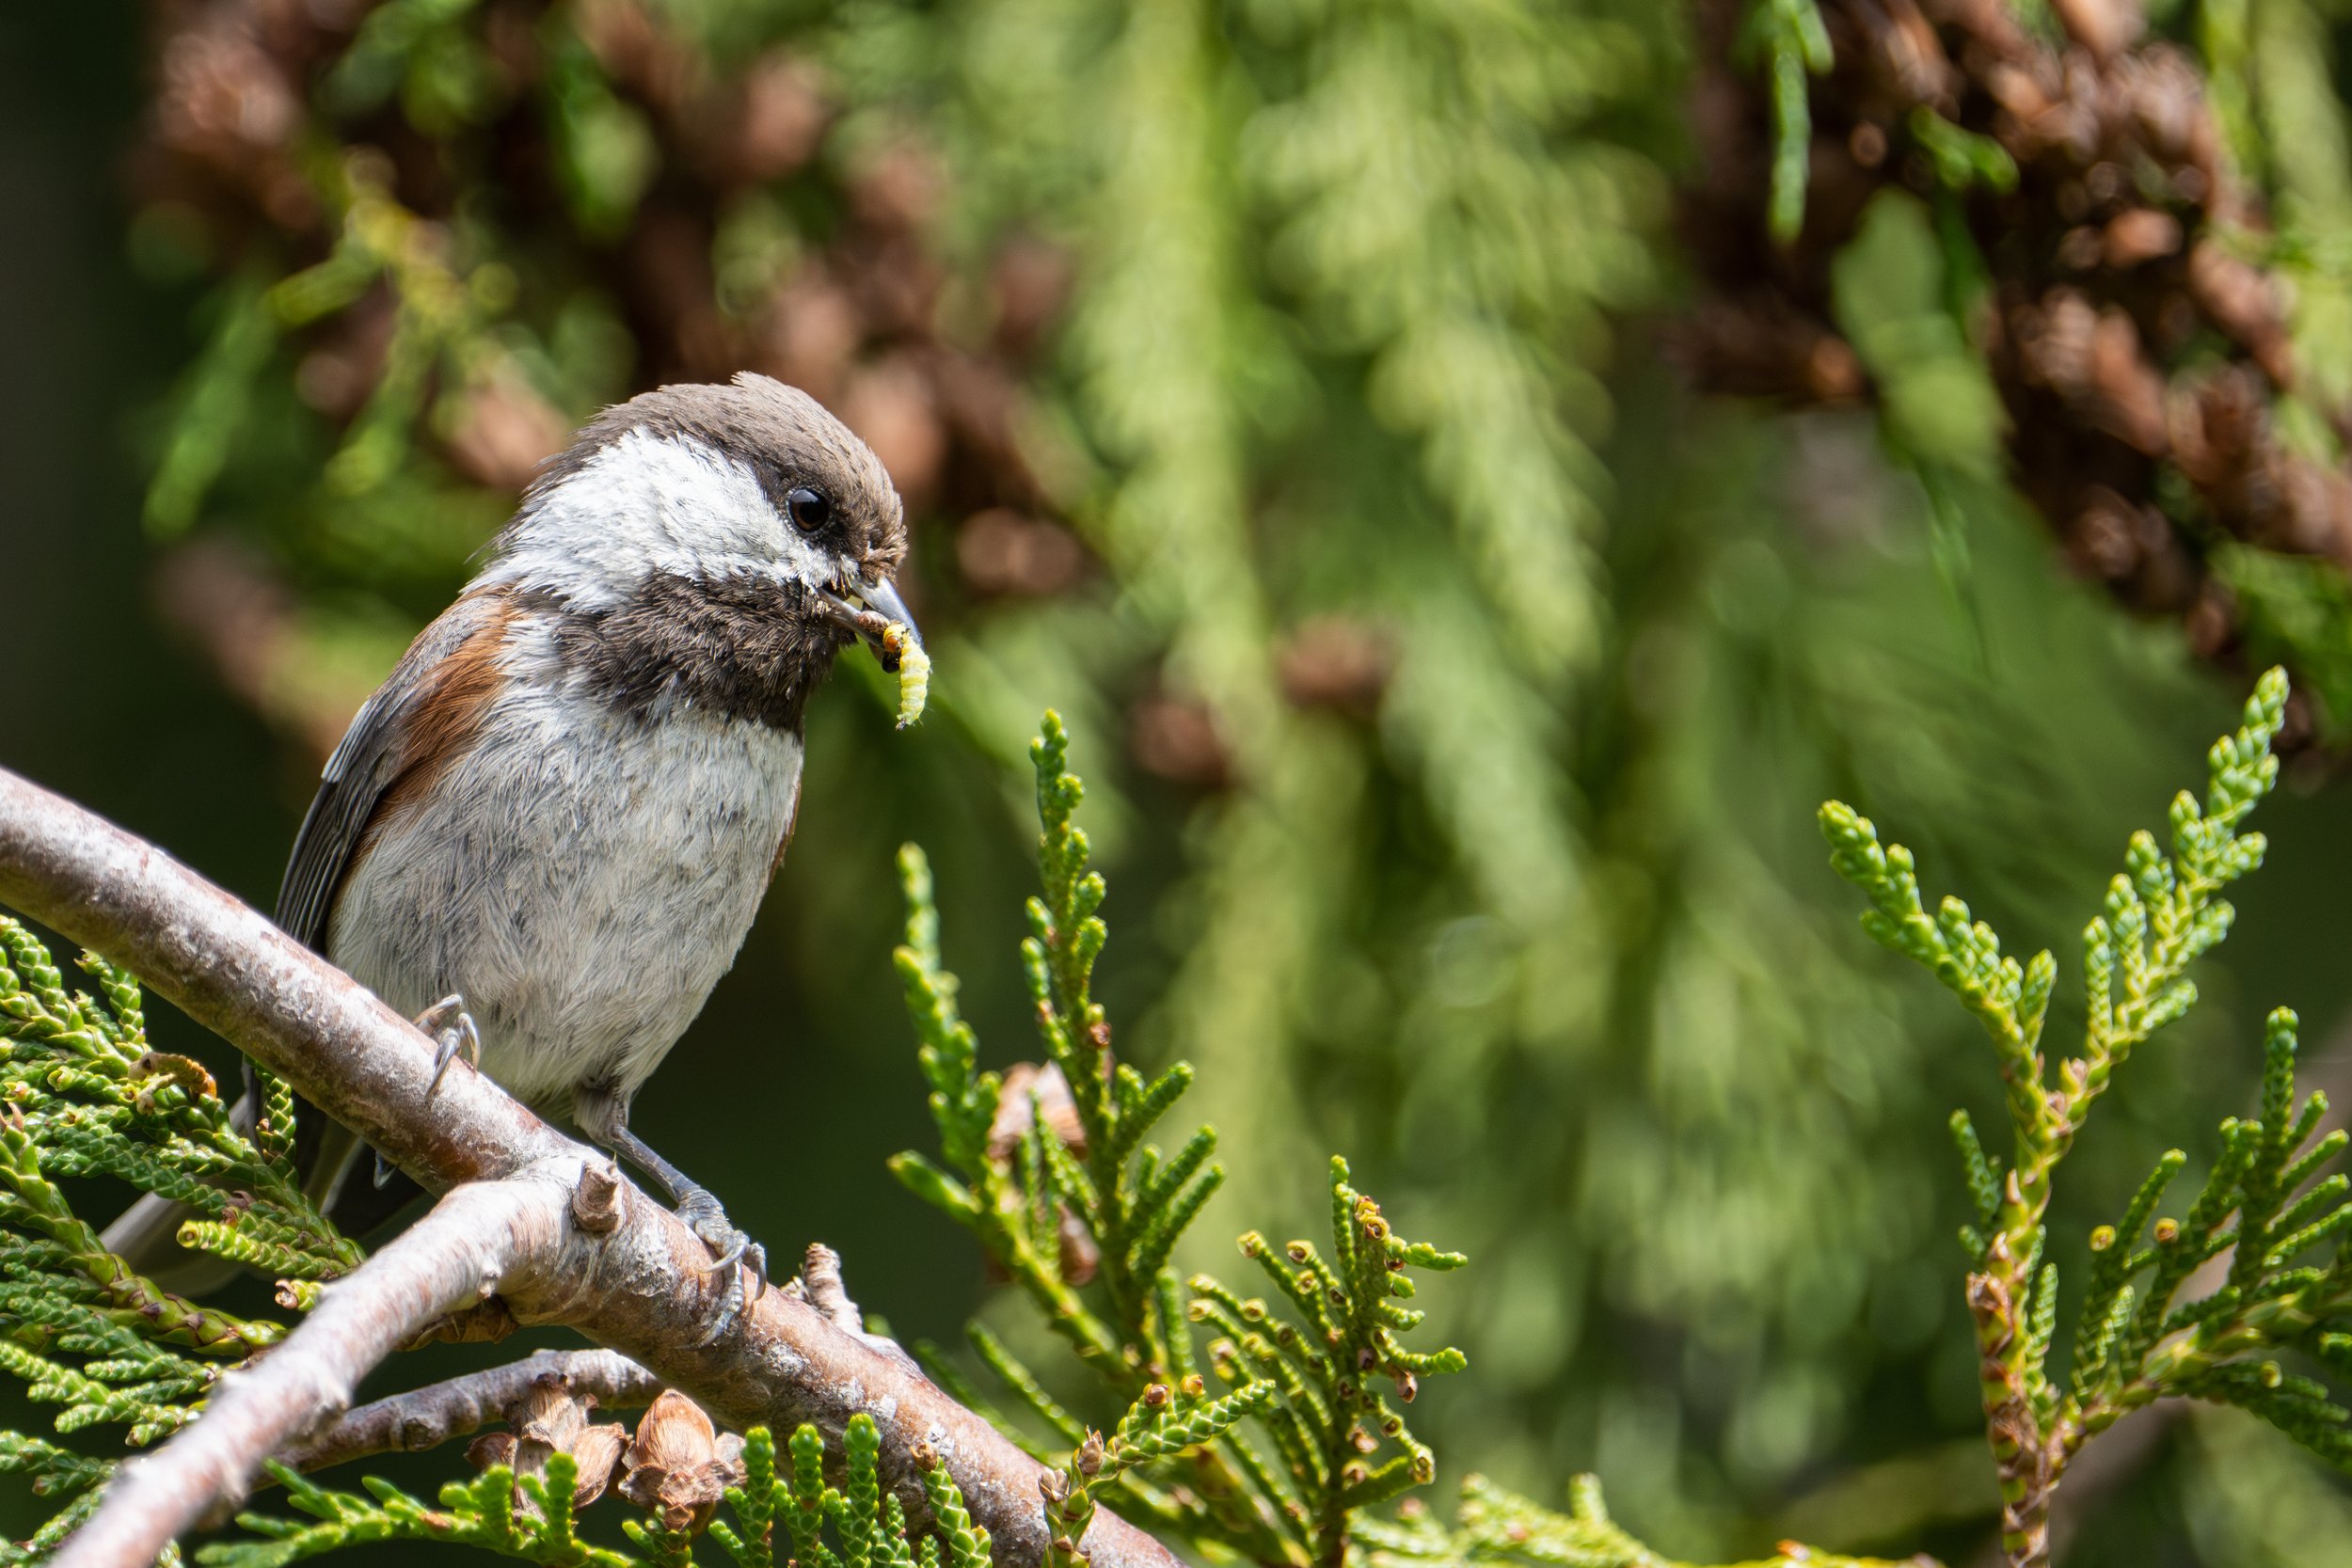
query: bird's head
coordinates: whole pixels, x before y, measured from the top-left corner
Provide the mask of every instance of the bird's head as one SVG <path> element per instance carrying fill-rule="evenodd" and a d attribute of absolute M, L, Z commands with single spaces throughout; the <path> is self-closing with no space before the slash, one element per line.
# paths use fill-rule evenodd
<path fill-rule="evenodd" d="M 914 624 L 892 581 L 908 547 L 902 503 L 880 460 L 860 438 L 803 391 L 747 372 L 726 385 L 677 385 L 644 393 L 600 413 L 534 480 L 516 517 L 496 542 L 481 584 L 528 595 L 628 645 L 627 659 L 645 668 L 668 661 L 764 662 L 803 694 L 837 651 L 861 634 L 877 642 L 885 623 Z"/>

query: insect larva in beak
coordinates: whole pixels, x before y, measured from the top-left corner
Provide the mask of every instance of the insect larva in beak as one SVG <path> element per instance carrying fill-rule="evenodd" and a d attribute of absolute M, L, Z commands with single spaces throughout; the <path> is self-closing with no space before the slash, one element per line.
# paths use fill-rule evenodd
<path fill-rule="evenodd" d="M 931 661 L 907 625 L 894 621 L 884 630 L 882 641 L 886 661 L 895 659 L 899 678 L 899 701 L 896 725 L 901 729 L 911 726 L 920 718 L 926 705 Z"/>

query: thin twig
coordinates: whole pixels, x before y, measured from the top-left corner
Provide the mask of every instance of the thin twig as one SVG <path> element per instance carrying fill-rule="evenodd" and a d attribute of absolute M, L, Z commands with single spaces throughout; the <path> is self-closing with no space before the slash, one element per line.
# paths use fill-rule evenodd
<path fill-rule="evenodd" d="M 603 1157 L 559 1133 L 476 1071 L 453 1069 L 433 1091 L 434 1046 L 383 1003 L 242 903 L 153 847 L 55 795 L 0 769 L 0 899 L 136 974 L 155 991 L 234 1044 L 432 1190 L 561 1167 L 560 1239 L 550 1258 L 500 1292 L 521 1323 L 564 1323 L 632 1359 L 733 1427 L 814 1425 L 836 1442 L 852 1414 L 870 1413 L 882 1430 L 881 1473 L 916 1522 L 930 1519 L 915 1455 L 920 1448 L 946 1464 L 976 1521 L 991 1530 L 998 1562 L 1020 1568 L 1038 1563 L 1047 1544 L 1036 1461 L 914 1370 L 833 1324 L 818 1307 L 772 1290 L 730 1317 L 735 1280 L 712 1271 L 707 1247 L 682 1221 L 625 1182 L 612 1213 L 596 1202 L 597 1230 L 578 1224 L 573 1202 L 583 1168 L 606 1169 Z M 1082 1543 L 1096 1568 L 1178 1568 L 1166 1546 L 1104 1512 Z M 87 1552 L 74 1556 L 75 1568 L 144 1568 L 153 1558 Z M 284 1433 L 241 1447 L 242 1480 L 280 1445 Z M 112 1492 L 87 1532 L 126 1508 Z"/>
<path fill-rule="evenodd" d="M 839 1255 L 823 1243 L 812 1243 L 806 1250 L 803 1272 L 797 1282 L 807 1299 L 839 1328 L 863 1336 L 865 1330 L 862 1311 L 847 1294 Z"/>
<path fill-rule="evenodd" d="M 307 1472 L 388 1452 L 422 1451 L 472 1433 L 504 1417 L 505 1410 L 543 1377 L 563 1377 L 575 1393 L 593 1397 L 605 1412 L 644 1407 L 664 1388 L 661 1381 L 630 1359 L 607 1350 L 540 1351 L 523 1359 L 419 1387 L 355 1408 L 331 1426 L 278 1451 L 279 1460 Z"/>

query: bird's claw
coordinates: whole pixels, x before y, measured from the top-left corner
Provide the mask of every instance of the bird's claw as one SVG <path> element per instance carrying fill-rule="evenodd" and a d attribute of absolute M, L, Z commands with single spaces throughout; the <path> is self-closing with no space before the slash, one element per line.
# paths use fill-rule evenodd
<path fill-rule="evenodd" d="M 449 994 L 412 1019 L 412 1025 L 437 1041 L 436 1069 L 427 1089 L 428 1100 L 437 1089 L 451 1062 L 462 1052 L 470 1066 L 479 1069 L 481 1051 L 480 1033 L 460 993 Z M 374 1155 L 372 1180 L 373 1188 L 383 1190 L 400 1173 L 378 1150 Z"/>
<path fill-rule="evenodd" d="M 708 1338 L 714 1339 L 727 1331 L 743 1307 L 755 1300 L 767 1290 L 768 1264 L 764 1247 L 729 1222 L 719 1200 L 707 1190 L 697 1187 L 686 1194 L 676 1211 L 712 1252 L 711 1272 L 731 1272 L 726 1298 Z"/>
<path fill-rule="evenodd" d="M 434 1075 L 428 1087 L 428 1097 L 437 1089 L 451 1062 L 462 1053 L 470 1067 L 479 1069 L 482 1047 L 479 1031 L 461 994 L 453 993 L 433 1005 L 413 1021 L 416 1027 L 437 1040 L 437 1052 Z"/>

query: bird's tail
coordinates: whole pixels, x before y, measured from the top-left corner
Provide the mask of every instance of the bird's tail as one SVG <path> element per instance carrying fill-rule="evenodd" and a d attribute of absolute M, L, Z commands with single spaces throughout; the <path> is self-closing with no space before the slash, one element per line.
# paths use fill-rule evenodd
<path fill-rule="evenodd" d="M 149 1194 L 140 1196 L 102 1232 L 102 1244 L 164 1291 L 190 1297 L 217 1290 L 238 1275 L 241 1264 L 179 1244 L 180 1227 L 199 1214 L 189 1205 Z M 313 1110 L 309 1117 L 320 1129 L 316 1143 L 297 1151 L 297 1164 L 305 1167 L 304 1191 L 341 1224 L 346 1216 L 335 1212 L 345 1189 L 370 1187 L 366 1180 L 349 1180 L 363 1147 L 354 1134 Z M 257 1117 L 256 1097 L 248 1091 L 230 1110 L 232 1124 L 249 1134 Z"/>
<path fill-rule="evenodd" d="M 219 1289 L 238 1275 L 239 1265 L 226 1259 L 180 1246 L 176 1237 L 182 1225 L 198 1214 L 191 1206 L 150 1194 L 141 1196 L 105 1228 L 101 1237 L 102 1245 L 167 1292 L 185 1296 L 200 1295 Z"/>

